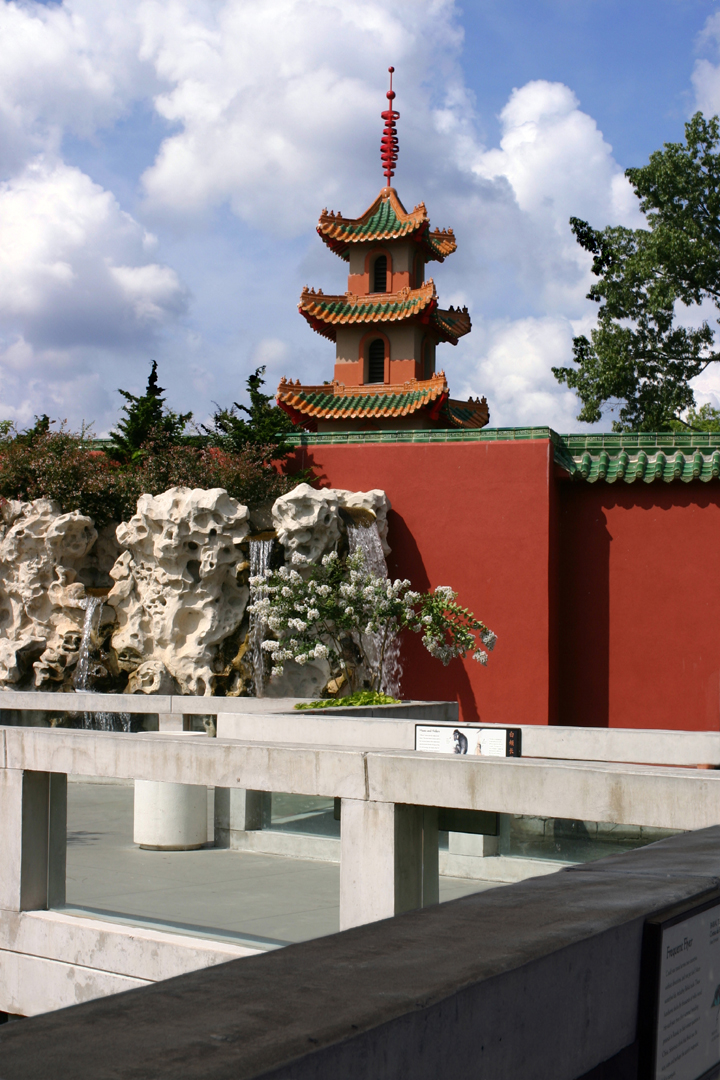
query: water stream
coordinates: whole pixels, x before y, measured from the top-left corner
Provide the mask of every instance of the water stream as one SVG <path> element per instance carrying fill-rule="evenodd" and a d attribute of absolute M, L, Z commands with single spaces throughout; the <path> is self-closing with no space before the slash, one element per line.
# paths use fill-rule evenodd
<path fill-rule="evenodd" d="M 263 662 L 264 655 L 261 648 L 266 632 L 266 624 L 262 616 L 252 613 L 250 617 L 249 637 L 255 696 L 264 697 L 265 682 Z M 269 567 L 274 540 L 250 540 L 250 576 L 262 576 Z M 255 599 L 262 599 L 266 594 L 262 587 L 255 591 Z"/>
<path fill-rule="evenodd" d="M 348 524 L 347 529 L 350 555 L 360 550 L 364 557 L 366 569 L 377 577 L 388 578 L 388 569 L 376 523 L 366 526 Z M 380 692 L 399 698 L 402 669 L 399 635 L 393 634 L 387 638 L 383 659 Z M 363 635 L 366 653 L 373 668 L 377 664 L 382 647 L 382 634 Z"/>
<path fill-rule="evenodd" d="M 85 602 L 85 615 L 74 683 L 76 691 L 91 692 L 91 654 L 93 647 L 92 637 L 94 629 L 99 629 L 104 602 L 101 597 L 88 596 Z M 84 712 L 82 725 L 84 729 L 107 731 L 130 731 L 131 717 L 129 713 Z"/>

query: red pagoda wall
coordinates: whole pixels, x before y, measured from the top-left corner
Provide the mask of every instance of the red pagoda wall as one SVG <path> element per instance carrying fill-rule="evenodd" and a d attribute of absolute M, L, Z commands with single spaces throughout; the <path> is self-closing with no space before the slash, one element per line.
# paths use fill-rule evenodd
<path fill-rule="evenodd" d="M 636 483 L 632 485 L 572 482 L 554 473 L 551 444 L 545 440 L 529 442 L 330 445 L 298 450 L 295 464 L 314 467 L 322 485 L 360 490 L 384 488 L 392 502 L 390 571 L 422 588 L 448 583 L 458 590 L 461 602 L 482 617 L 500 636 L 488 667 L 455 660 L 445 669 L 413 637 L 404 643 L 404 696 L 459 699 L 464 719 L 491 722 L 700 729 L 720 730 L 720 484 Z"/>
<path fill-rule="evenodd" d="M 484 620 L 498 634 L 500 642 L 485 669 L 472 660 L 453 661 L 447 668 L 429 655 L 413 635 L 404 644 L 403 696 L 431 699 L 459 699 L 465 720 L 548 723 L 553 675 L 554 628 L 550 626 L 551 447 L 547 441 L 518 443 L 408 444 L 371 444 L 312 446 L 298 453 L 297 465 L 314 467 L 322 485 L 359 490 L 384 488 L 392 503 L 389 540 L 394 552 L 388 561 L 392 576 L 408 577 L 418 589 L 448 584 L 458 589 L 460 602 Z"/>
<path fill-rule="evenodd" d="M 559 721 L 564 724 L 716 730 L 720 728 L 720 594 L 720 486 L 712 483 L 655 483 L 647 484 L 559 484 L 560 565 L 559 582 Z"/>

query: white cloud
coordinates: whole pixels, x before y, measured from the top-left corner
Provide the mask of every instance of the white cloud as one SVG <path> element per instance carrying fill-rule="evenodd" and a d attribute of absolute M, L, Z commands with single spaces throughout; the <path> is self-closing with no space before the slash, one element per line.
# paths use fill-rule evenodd
<path fill-rule="evenodd" d="M 155 162 L 142 178 L 152 210 L 188 216 L 228 200 L 239 218 L 270 231 L 289 228 L 294 232 L 305 230 L 327 198 L 366 198 L 357 180 L 372 177 L 380 188 L 379 135 L 386 67 L 392 62 L 401 70 L 403 106 L 427 119 L 427 89 L 423 86 L 437 64 L 456 49 L 460 41 L 450 0 L 417 0 L 413 5 L 389 7 L 379 0 L 350 3 L 345 0 L 266 0 L 261 4 L 228 0 L 219 6 L 171 4 L 175 18 L 167 19 L 167 4 L 140 5 L 148 52 L 153 55 L 158 76 L 171 87 L 154 101 L 162 117 L 181 126 L 179 132 L 166 139 Z M 405 127 L 403 138 L 413 138 L 411 126 Z"/>
<path fill-rule="evenodd" d="M 572 336 L 576 331 L 568 320 L 558 317 L 520 319 L 493 323 L 481 329 L 486 344 L 471 373 L 467 371 L 461 393 L 487 396 L 491 412 L 490 424 L 494 427 L 521 425 L 548 425 L 560 431 L 575 430 L 579 425 L 575 418 L 580 408 L 574 393 L 559 385 L 552 374 L 551 366 L 565 366 L 571 355 Z"/>
<path fill-rule="evenodd" d="M 564 84 L 536 81 L 514 90 L 501 116 L 500 147 L 482 146 L 460 64 L 460 13 L 451 0 L 422 0 L 390 7 L 377 0 L 105 0 L 68 0 L 54 5 L 0 1 L 0 30 L 6 41 L 0 79 L 0 139 L 4 131 L 6 182 L 0 189 L 0 226 L 8 239 L 0 258 L 0 380 L 7 409 L 26 409 L 29 392 L 79 418 L 92 407 L 102 426 L 113 405 L 118 364 L 133 373 L 121 385 L 143 384 L 149 343 L 162 363 L 173 361 L 174 408 L 208 410 L 211 400 L 237 397 L 248 372 L 264 362 L 272 379 L 282 374 L 319 381 L 332 375 L 331 353 L 293 312 L 301 270 L 311 265 L 325 291 L 345 270 L 307 253 L 320 247 L 313 228 L 322 205 L 360 214 L 383 184 L 378 154 L 387 67 L 395 64 L 401 152 L 396 184 L 408 205 L 425 198 L 434 224 L 454 226 L 460 251 L 434 273 L 443 303 L 468 303 L 476 324 L 474 333 L 444 357 L 453 393 L 487 394 L 495 422 L 573 426 L 578 402 L 553 379 L 549 366 L 569 362 L 572 326 L 588 316 L 589 257 L 575 243 L 566 221 L 572 213 L 596 224 L 638 222 L 636 202 L 598 127 Z M 138 102 L 154 111 L 156 158 L 141 176 L 128 171 L 126 191 L 141 191 L 145 202 L 128 215 L 114 192 L 63 160 L 67 139 L 113 142 L 113 131 Z M 20 354 L 30 378 L 17 382 L 15 365 Z"/>
<path fill-rule="evenodd" d="M 500 148 L 481 153 L 474 167 L 478 175 L 492 178 L 502 176 L 510 183 L 519 207 L 526 212 L 549 218 L 558 230 L 566 231 L 568 214 L 601 216 L 603 221 L 617 219 L 618 213 L 625 210 L 623 195 L 629 185 L 612 156 L 612 149 L 605 141 L 594 120 L 580 110 L 578 101 L 573 92 L 564 84 L 535 81 L 515 90 L 501 113 L 502 133 Z"/>
<path fill-rule="evenodd" d="M 720 112 L 720 67 L 706 58 L 697 59 L 693 72 L 692 81 L 695 93 L 695 102 L 696 108 L 701 110 L 707 117 Z M 720 45 L 720 12 L 708 17 L 700 37 L 700 43 L 716 54 Z"/>
<path fill-rule="evenodd" d="M 19 332 L 31 345 L 120 345 L 145 339 L 152 327 L 182 313 L 186 303 L 185 292 L 174 269 L 147 262 L 147 237 L 138 223 L 120 209 L 112 194 L 96 185 L 78 169 L 39 156 L 17 177 L 0 185 L 0 312 L 6 334 Z"/>
<path fill-rule="evenodd" d="M 100 128 L 111 124 L 125 113 L 130 103 L 157 89 L 153 68 L 141 56 L 141 30 L 136 21 L 132 4 L 80 0 L 59 4 L 6 2 L 0 3 L 0 37 L 3 41 L 3 60 L 0 71 L 0 163 L 16 167 L 40 149 L 57 149 L 64 134 L 70 133 L 84 137 L 91 137 Z"/>

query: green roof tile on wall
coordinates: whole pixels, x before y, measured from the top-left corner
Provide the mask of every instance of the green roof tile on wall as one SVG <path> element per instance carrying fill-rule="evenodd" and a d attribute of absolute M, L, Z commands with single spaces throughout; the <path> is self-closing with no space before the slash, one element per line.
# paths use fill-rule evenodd
<path fill-rule="evenodd" d="M 720 433 L 699 433 L 559 434 L 546 427 L 520 428 L 444 429 L 397 431 L 336 432 L 325 434 L 305 433 L 291 436 L 289 442 L 294 446 L 333 445 L 381 442 L 398 443 L 484 442 L 549 440 L 553 445 L 555 462 L 569 477 L 577 481 L 615 483 L 693 481 L 706 482 L 720 478 Z"/>

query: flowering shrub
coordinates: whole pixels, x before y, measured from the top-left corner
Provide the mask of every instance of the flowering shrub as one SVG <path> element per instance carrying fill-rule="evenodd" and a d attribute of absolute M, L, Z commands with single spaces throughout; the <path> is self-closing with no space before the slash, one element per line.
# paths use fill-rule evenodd
<path fill-rule="evenodd" d="M 55 499 L 64 513 L 79 509 L 90 516 L 99 528 L 110 521 L 128 520 L 135 512 L 138 497 L 144 493 L 156 495 L 174 486 L 197 488 L 222 487 L 243 504 L 254 506 L 285 493 L 298 482 L 297 478 L 283 476 L 263 460 L 262 448 L 255 447 L 242 451 L 230 452 L 208 446 L 147 444 L 144 453 L 127 462 L 114 460 L 97 448 L 86 432 L 52 431 L 47 427 L 33 432 L 32 437 L 5 432 L 5 437 L 0 439 L 0 497 L 25 501 L 43 498 Z"/>
<path fill-rule="evenodd" d="M 369 689 L 382 691 L 383 664 L 389 643 L 404 628 L 420 634 L 426 649 L 446 666 L 452 658 L 469 654 L 485 665 L 496 641 L 496 635 L 457 602 L 457 594 L 446 585 L 424 594 L 411 590 L 409 580 L 389 580 L 368 571 L 361 550 L 342 561 L 335 552 L 324 556 L 320 565 L 309 565 L 304 557 L 295 552 L 292 565 L 249 578 L 253 601 L 248 610 L 263 621 L 274 637 L 263 641 L 262 649 L 272 658 L 272 675 L 282 675 L 284 662 L 290 659 L 301 665 L 317 659 L 328 659 L 332 670 L 341 670 L 351 690 L 357 690 L 363 667 L 369 671 Z"/>

